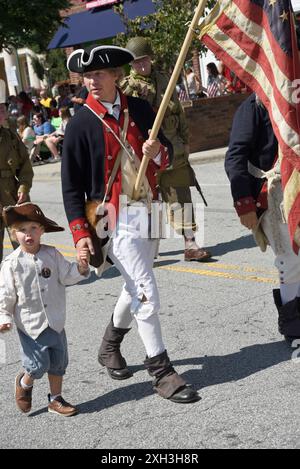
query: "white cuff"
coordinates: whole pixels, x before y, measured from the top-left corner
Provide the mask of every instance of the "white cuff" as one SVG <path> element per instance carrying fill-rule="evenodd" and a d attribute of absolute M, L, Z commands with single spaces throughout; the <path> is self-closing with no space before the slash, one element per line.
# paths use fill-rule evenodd
<path fill-rule="evenodd" d="M 161 150 L 158 154 L 153 160 L 158 166 L 161 166 L 161 159 L 162 155 L 161 154 Z"/>

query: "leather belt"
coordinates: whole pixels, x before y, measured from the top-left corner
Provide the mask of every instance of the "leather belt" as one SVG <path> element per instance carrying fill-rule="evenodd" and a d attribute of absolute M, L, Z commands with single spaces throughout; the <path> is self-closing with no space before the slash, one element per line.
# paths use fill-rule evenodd
<path fill-rule="evenodd" d="M 0 178 L 13 178 L 13 172 L 12 174 L 11 170 L 0 170 Z"/>

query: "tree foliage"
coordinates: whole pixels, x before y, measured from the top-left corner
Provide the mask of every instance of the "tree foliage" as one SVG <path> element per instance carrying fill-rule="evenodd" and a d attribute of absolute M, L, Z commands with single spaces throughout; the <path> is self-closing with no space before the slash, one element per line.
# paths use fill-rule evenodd
<path fill-rule="evenodd" d="M 44 1 L 38 0 L 32 0 L 28 1 L 22 0 L 0 0 L 0 8 L 1 14 L 0 25 L 0 49 L 4 48 L 9 49 L 13 47 L 17 48 L 26 46 L 30 47 L 35 46 L 35 50 L 38 52 L 46 50 L 47 45 L 50 40 L 57 29 L 58 25 L 63 23 L 59 13 L 60 10 L 69 8 L 71 5 L 71 0 L 48 0 Z"/>
<path fill-rule="evenodd" d="M 123 4 L 114 8 L 121 16 L 126 28 L 126 32 L 118 35 L 113 42 L 117 45 L 125 46 L 129 38 L 136 36 L 143 36 L 150 39 L 157 63 L 162 67 L 166 69 L 172 68 L 176 62 L 178 56 L 188 30 L 188 24 L 193 18 L 196 7 L 198 6 L 199 0 L 152 0 L 156 7 L 156 13 L 151 15 L 130 20 L 124 12 Z M 197 38 L 195 33 L 195 38 L 190 49 L 190 54 L 187 59 L 191 57 L 192 50 L 198 50 L 200 53 L 206 50 Z M 207 5 L 208 9 L 216 3 L 216 0 L 208 0 Z"/>
<path fill-rule="evenodd" d="M 36 74 L 41 81 L 46 77 L 53 84 L 57 82 L 69 79 L 69 74 L 65 64 L 66 58 L 64 51 L 61 49 L 49 50 L 43 57 L 33 56 L 31 59 L 33 68 Z"/>

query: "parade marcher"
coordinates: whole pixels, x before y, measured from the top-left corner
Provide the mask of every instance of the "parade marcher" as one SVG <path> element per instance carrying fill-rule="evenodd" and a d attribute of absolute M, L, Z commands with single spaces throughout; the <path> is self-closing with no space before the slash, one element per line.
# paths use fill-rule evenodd
<path fill-rule="evenodd" d="M 147 354 L 144 364 L 150 375 L 154 377 L 153 385 L 159 395 L 174 402 L 183 403 L 193 402 L 199 399 L 198 395 L 173 368 L 163 342 L 158 314 L 160 307 L 158 290 L 153 271 L 153 262 L 157 240 L 139 234 L 136 216 L 127 216 L 127 210 L 141 208 L 141 226 L 148 223 L 148 214 L 158 197 L 155 174 L 165 162 L 167 158 L 167 147 L 172 151 L 169 142 L 159 133 L 159 138 L 162 144 L 157 140 L 149 140 L 149 131 L 153 124 L 155 116 L 151 106 L 143 100 L 125 96 L 116 86 L 116 82 L 120 76 L 120 68 L 134 59 L 130 51 L 116 46 L 91 46 L 91 48 L 75 50 L 68 59 L 68 69 L 73 72 L 82 73 L 85 85 L 89 91 L 86 103 L 73 117 L 66 130 L 63 149 L 62 168 L 62 184 L 64 204 L 77 251 L 88 246 L 93 256 L 95 244 L 92 240 L 92 232 L 85 213 L 85 198 L 89 201 L 104 201 L 107 207 L 113 208 L 116 215 L 116 220 L 112 235 L 106 245 L 108 256 L 125 279 L 125 284 L 103 338 L 98 357 L 100 364 L 106 367 L 111 378 L 119 380 L 132 376 L 120 351 L 120 345 L 134 317 Z M 136 181 L 138 167 L 143 154 L 149 158 L 149 164 L 141 189 L 141 199 L 137 202 L 132 200 L 133 189 Z M 127 203 L 119 208 L 120 200 L 125 197 Z"/>
<path fill-rule="evenodd" d="M 32 185 L 33 171 L 26 148 L 18 135 L 9 129 L 4 127 L 7 117 L 7 110 L 5 98 L 6 95 L 5 90 L 6 86 L 4 81 L 0 79 L 0 205 L 1 209 L 0 214 L 3 206 L 8 205 L 20 204 L 28 200 L 30 190 Z M 5 226 L 1 215 L 0 218 L 0 262 L 2 261 L 3 255 L 3 246 Z M 18 245 L 13 240 L 12 244 L 15 250 Z"/>
<path fill-rule="evenodd" d="M 77 409 L 62 398 L 62 382 L 68 362 L 67 340 L 64 328 L 65 324 L 66 308 L 65 288 L 89 277 L 89 269 L 88 265 L 89 255 L 88 249 L 82 248 L 79 253 L 79 263 L 69 262 L 54 247 L 41 244 L 41 237 L 44 232 L 56 232 L 65 230 L 53 221 L 47 218 L 38 206 L 29 202 L 20 205 L 5 207 L 3 211 L 3 216 L 7 225 L 11 228 L 12 236 L 16 237 L 20 247 L 4 259 L 0 274 L 0 332 L 11 330 L 13 319 L 16 325 L 21 347 L 22 363 L 24 370 L 17 375 L 15 382 L 15 395 L 17 407 L 24 413 L 31 411 L 33 383 L 47 372 L 51 391 L 48 397 L 48 411 L 64 416 L 70 416 L 77 413 Z"/>
<path fill-rule="evenodd" d="M 229 146 L 225 161 L 225 168 L 230 181 L 234 205 L 242 225 L 252 230 L 257 243 L 264 253 L 269 243 L 275 255 L 275 265 L 278 269 L 280 282 L 280 289 L 273 290 L 274 301 L 278 311 L 279 332 L 284 335 L 288 343 L 300 337 L 300 259 L 292 249 L 287 224 L 281 209 L 283 196 L 278 155 L 278 143 L 274 134 L 268 112 L 256 95 L 252 94 L 241 104 L 234 117 Z"/>
<path fill-rule="evenodd" d="M 182 215 L 174 214 L 173 209 L 170 213 L 172 224 L 177 232 L 184 235 L 185 241 L 185 248 L 184 257 L 185 261 L 205 261 L 211 257 L 211 253 L 207 250 L 199 247 L 195 240 L 195 236 L 196 226 L 190 188 L 190 181 L 186 181 L 186 186 L 182 186 L 182 180 L 178 185 L 178 177 L 183 178 L 183 171 L 181 171 L 184 166 L 190 166 L 188 162 L 189 152 L 189 132 L 185 115 L 175 89 L 164 118 L 162 125 L 162 129 L 165 135 L 172 144 L 174 153 L 172 168 L 178 168 L 176 180 L 174 178 L 172 186 L 167 188 L 164 192 L 170 207 L 180 211 Z M 121 81 L 121 90 L 128 96 L 139 97 L 148 101 L 152 108 L 157 112 L 161 103 L 169 81 L 169 77 L 159 72 L 156 68 L 152 61 L 153 53 L 150 43 L 145 37 L 136 37 L 130 39 L 126 46 L 135 56 L 135 60 L 131 64 L 132 68 L 129 75 Z M 190 207 L 190 217 L 184 215 L 184 204 L 186 204 L 185 208 Z"/>

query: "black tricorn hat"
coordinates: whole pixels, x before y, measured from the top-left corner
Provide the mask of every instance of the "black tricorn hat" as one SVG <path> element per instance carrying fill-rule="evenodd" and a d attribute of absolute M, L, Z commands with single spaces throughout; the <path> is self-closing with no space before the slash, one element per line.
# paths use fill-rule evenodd
<path fill-rule="evenodd" d="M 135 56 L 128 50 L 117 46 L 104 46 L 94 45 L 84 49 L 77 49 L 70 55 L 67 61 L 67 67 L 69 71 L 80 73 L 83 73 L 101 69 L 119 67 L 127 64 L 134 60 Z"/>
<path fill-rule="evenodd" d="M 8 206 L 3 208 L 2 214 L 4 222 L 7 226 L 11 226 L 17 223 L 30 222 L 35 222 L 41 224 L 44 228 L 45 232 L 53 232 L 64 231 L 64 228 L 59 226 L 52 220 L 46 218 L 41 209 L 36 205 L 30 202 L 25 202 L 25 203 L 13 206 Z"/>

